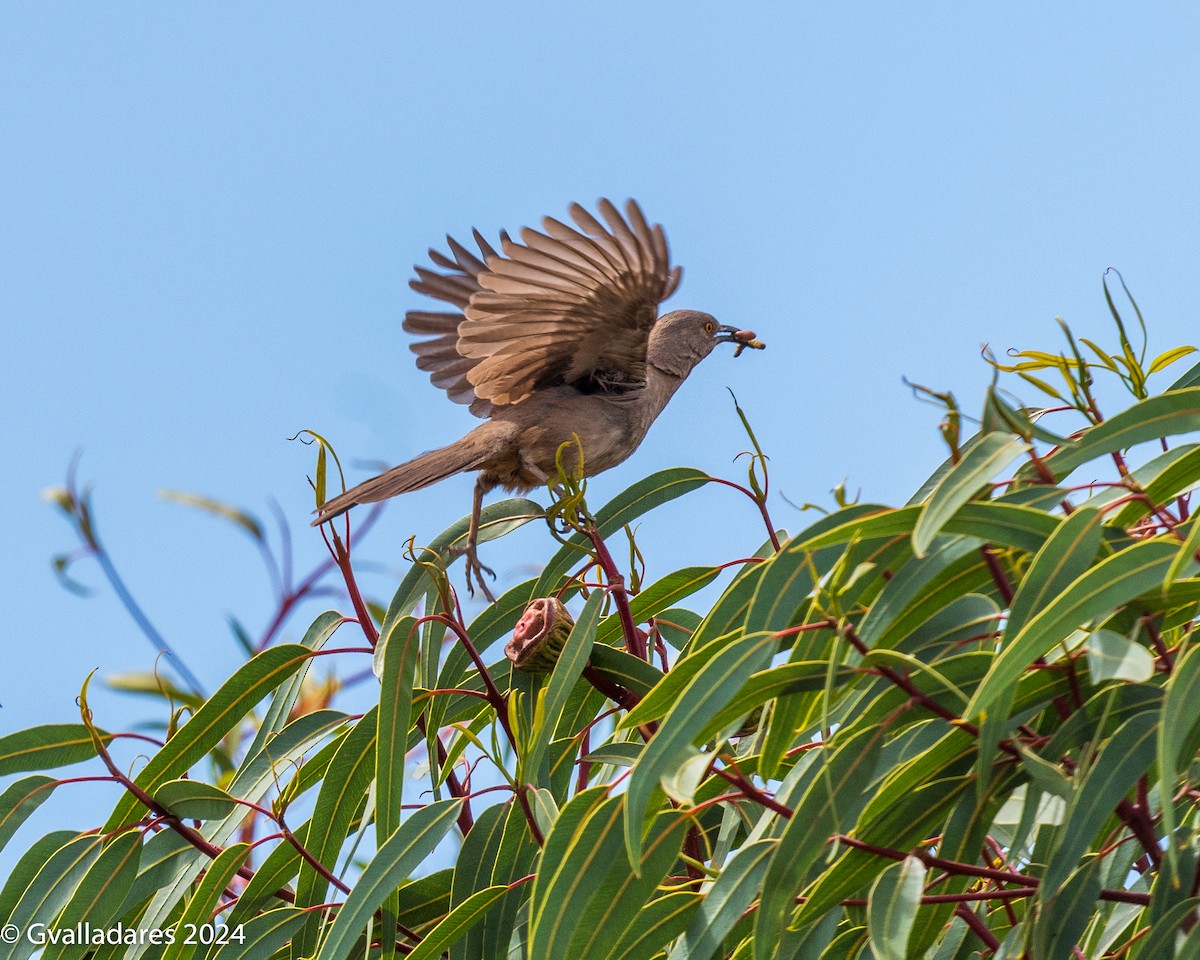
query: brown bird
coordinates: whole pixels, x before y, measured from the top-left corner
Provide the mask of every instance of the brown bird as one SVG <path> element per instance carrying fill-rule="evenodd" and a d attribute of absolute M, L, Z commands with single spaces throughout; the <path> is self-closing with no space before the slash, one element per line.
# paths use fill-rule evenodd
<path fill-rule="evenodd" d="M 589 477 L 617 465 L 634 453 L 651 425 L 692 370 L 719 343 L 763 349 L 753 332 L 720 324 L 708 313 L 684 309 L 658 316 L 658 306 L 676 290 L 683 270 L 671 266 L 663 227 L 649 225 L 635 201 L 627 201 L 624 218 L 611 202 L 597 202 L 604 225 L 577 203 L 568 208 L 576 227 L 545 217 L 542 232 L 524 227 L 519 243 L 502 232 L 499 253 L 475 230 L 479 257 L 448 236 L 451 257 L 431 249 L 428 256 L 444 273 L 418 266 L 411 288 L 457 307 L 453 312 L 410 311 L 403 329 L 424 338 L 412 346 L 419 368 L 429 372 L 434 385 L 487 421 L 453 443 L 388 470 L 319 506 L 316 526 L 359 504 L 378 501 L 426 487 L 459 472 L 478 471 L 466 547 L 468 591 L 473 577 L 490 600 L 482 573 L 494 574 L 477 559 L 478 526 L 483 495 L 497 486 L 521 493 L 543 484 L 555 473 L 559 446 L 578 437 Z"/>

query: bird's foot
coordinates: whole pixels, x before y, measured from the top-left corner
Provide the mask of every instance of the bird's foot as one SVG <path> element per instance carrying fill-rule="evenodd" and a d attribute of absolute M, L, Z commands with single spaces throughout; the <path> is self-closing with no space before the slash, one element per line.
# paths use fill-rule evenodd
<path fill-rule="evenodd" d="M 495 597 L 487 586 L 483 575 L 486 574 L 493 580 L 497 579 L 495 571 L 480 562 L 474 545 L 468 547 L 452 548 L 450 552 L 452 556 L 465 556 L 465 577 L 468 594 L 474 597 L 476 584 L 488 602 L 495 602 Z"/>

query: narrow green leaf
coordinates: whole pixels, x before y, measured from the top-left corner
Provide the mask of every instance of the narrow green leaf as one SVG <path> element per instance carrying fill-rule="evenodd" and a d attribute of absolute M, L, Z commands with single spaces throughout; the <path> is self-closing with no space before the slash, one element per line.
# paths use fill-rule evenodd
<path fill-rule="evenodd" d="M 868 928 L 872 950 L 876 960 L 909 960 L 908 943 L 924 887 L 927 869 L 920 859 L 910 856 L 884 870 L 877 878 L 872 886 L 868 900 Z"/>
<path fill-rule="evenodd" d="M 1163 589 L 1164 593 L 1170 591 L 1185 569 L 1194 562 L 1200 547 L 1200 514 L 1196 514 L 1189 520 L 1186 538 L 1172 562 L 1164 578 Z"/>
<path fill-rule="evenodd" d="M 625 840 L 630 861 L 635 864 L 641 859 L 641 839 L 651 798 L 662 778 L 687 760 L 691 752 L 686 749 L 698 736 L 711 715 L 725 705 L 751 676 L 768 665 L 779 643 L 773 633 L 747 635 L 724 647 L 696 673 L 633 768 L 626 797 Z"/>
<path fill-rule="evenodd" d="M 892 628 L 896 620 L 912 606 L 917 608 L 903 621 L 914 626 L 922 623 L 955 597 L 969 591 L 970 572 L 983 563 L 978 544 L 973 539 L 953 538 L 939 544 L 924 558 L 912 557 L 888 580 L 859 625 L 857 633 L 866 645 L 873 647 L 879 645 L 882 638 L 892 636 L 891 640 L 882 644 L 889 647 L 897 640 Z M 897 632 L 902 637 L 905 633 L 903 627 Z M 964 572 L 968 578 L 964 584 Z"/>
<path fill-rule="evenodd" d="M 1124 483 L 1100 490 L 1088 500 L 1089 504 L 1104 505 L 1129 496 L 1130 490 L 1141 488 L 1145 497 L 1131 500 L 1110 515 L 1110 526 L 1127 529 L 1152 510 L 1149 502 L 1163 504 L 1195 487 L 1200 481 L 1200 444 L 1188 443 L 1176 446 L 1154 457 L 1148 462 L 1136 468 L 1124 479 Z"/>
<path fill-rule="evenodd" d="M 1049 861 L 1038 895 L 1039 900 L 1044 906 L 1066 881 L 1113 810 L 1155 759 L 1156 728 L 1159 718 L 1158 710 L 1148 710 L 1131 716 L 1101 749 L 1099 756 L 1079 786 L 1060 833 L 1060 840 Z"/>
<path fill-rule="evenodd" d="M 156 789 L 154 798 L 178 817 L 184 819 L 209 820 L 227 816 L 237 808 L 238 804 L 227 792 L 202 781 L 187 779 L 179 779 L 166 782 Z"/>
<path fill-rule="evenodd" d="M 1049 888 L 1043 883 L 1039 890 L 1039 897 L 1044 905 L 1035 916 L 1030 936 L 1031 955 L 1039 957 L 1069 957 L 1092 921 L 1102 886 L 1102 858 L 1094 858 L 1065 878 L 1061 885 Z M 1041 895 L 1048 890 L 1051 894 L 1043 899 Z"/>
<path fill-rule="evenodd" d="M 590 662 L 597 672 L 641 697 L 647 696 L 664 678 L 664 674 L 652 665 L 620 649 L 598 644 L 591 651 Z"/>
<path fill-rule="evenodd" d="M 944 523 L 941 532 L 971 537 L 980 541 L 1035 553 L 1061 521 L 1042 510 L 1026 505 L 996 501 L 969 501 Z M 909 506 L 898 509 L 885 509 L 825 531 L 802 543 L 811 550 L 850 542 L 912 535 L 923 508 L 919 506 Z"/>
<path fill-rule="evenodd" d="M 0 776 L 33 770 L 38 771 L 69 765 L 94 758 L 96 754 L 90 734 L 83 724 L 43 724 L 0 737 Z M 97 731 L 105 744 L 111 741 L 112 735 L 103 731 Z"/>
<path fill-rule="evenodd" d="M 711 478 L 707 474 L 693 468 L 672 468 L 655 473 L 633 484 L 598 511 L 594 517 L 601 537 L 607 537 L 619 531 L 645 513 L 652 509 L 709 483 Z M 548 562 L 533 588 L 531 598 L 548 596 L 555 592 L 560 578 L 568 569 L 582 561 L 590 544 L 581 534 L 575 534 Z"/>
<path fill-rule="evenodd" d="M 20 897 L 5 921 L 20 931 L 28 931 L 35 922 L 50 923 L 72 896 L 81 880 L 101 853 L 102 840 L 94 836 L 81 836 L 67 843 L 54 851 L 23 890 L 11 891 Z M 33 953 L 37 945 L 27 937 L 19 936 L 11 942 L 0 939 L 0 960 L 24 960 Z M 4 901 L 10 892 L 7 883 L 4 890 L 5 897 L 0 897 L 0 916 L 5 916 Z"/>
<path fill-rule="evenodd" d="M 822 764 L 808 782 L 783 830 L 764 877 L 762 894 L 754 925 L 754 960 L 772 960 L 774 947 L 783 931 L 800 891 L 821 869 L 830 851 L 827 843 L 833 835 L 850 830 L 865 804 L 882 743 L 882 731 L 878 728 L 870 728 L 844 738 L 844 734 L 837 733 L 832 747 L 822 747 Z"/>
<path fill-rule="evenodd" d="M 188 942 L 189 926 L 193 929 L 209 923 L 224 892 L 251 850 L 250 844 L 239 843 L 227 847 L 212 861 L 187 904 L 174 928 L 174 936 L 162 953 L 162 960 L 185 960 L 195 955 L 199 944 Z"/>
<path fill-rule="evenodd" d="M 378 705 L 363 716 L 338 747 L 320 788 L 304 843 L 311 856 L 328 868 L 333 868 L 356 815 L 363 807 L 368 789 L 374 777 Z M 305 861 L 301 866 L 294 904 L 299 907 L 311 907 L 326 901 L 329 881 Z M 300 956 L 312 956 L 315 952 L 322 918 L 319 912 L 312 912 L 294 942 Z M 382 903 L 381 899 L 372 903 L 372 911 Z"/>
<path fill-rule="evenodd" d="M 226 520 L 242 528 L 255 540 L 261 541 L 265 538 L 261 522 L 248 512 L 212 498 L 186 492 L 164 489 L 157 492 L 160 498 L 198 509 Z"/>
<path fill-rule="evenodd" d="M 1131 447 L 1139 443 L 1200 430 L 1200 387 L 1188 387 L 1148 398 L 1088 429 L 1076 443 L 1061 448 L 1043 461 L 1060 481 L 1082 465 L 1098 457 Z"/>
<path fill-rule="evenodd" d="M 239 939 L 231 939 L 208 954 L 223 960 L 270 960 L 290 939 L 305 919 L 305 911 L 295 907 L 285 906 L 266 911 L 238 926 Z"/>
<path fill-rule="evenodd" d="M 130 830 L 114 838 L 106 845 L 80 882 L 73 895 L 55 920 L 54 927 L 60 931 L 72 929 L 85 922 L 93 929 L 105 929 L 120 917 L 134 879 L 138 873 L 142 848 L 142 836 L 139 830 Z M 42 954 L 42 960 L 66 960 L 70 958 L 82 958 L 95 948 L 86 943 L 68 944 L 60 939 L 59 943 L 47 945 Z"/>
<path fill-rule="evenodd" d="M 478 891 L 459 904 L 435 927 L 424 936 L 420 944 L 407 956 L 407 960 L 434 960 L 463 936 L 475 925 L 480 922 L 493 905 L 511 889 L 507 884 L 488 886 Z"/>
<path fill-rule="evenodd" d="M 447 800 L 432 803 L 413 813 L 381 847 L 361 874 L 337 915 L 329 934 L 317 955 L 317 960 L 343 960 L 348 957 L 376 909 L 390 891 L 395 889 L 430 855 L 453 825 L 460 809 L 460 800 Z"/>
<path fill-rule="evenodd" d="M 1178 943 L 1181 925 L 1192 915 L 1200 904 L 1200 898 L 1189 898 L 1174 905 L 1161 915 L 1140 945 L 1137 956 L 1138 960 L 1200 960 L 1200 926 L 1193 927 L 1182 943 Z"/>
<path fill-rule="evenodd" d="M 632 766 L 644 750 L 645 744 L 640 742 L 618 742 L 604 744 L 583 758 L 592 763 L 603 763 L 618 766 Z"/>
<path fill-rule="evenodd" d="M 1193 387 L 1200 386 L 1200 363 L 1197 363 L 1180 376 L 1168 389 L 1168 391 L 1178 391 Z"/>
<path fill-rule="evenodd" d="M 0 850 L 3 849 L 24 821 L 49 797 L 58 781 L 53 778 L 39 774 L 24 778 L 11 784 L 0 796 Z"/>
<path fill-rule="evenodd" d="M 268 649 L 240 667 L 190 720 L 159 750 L 136 778 L 137 785 L 150 794 L 167 781 L 179 777 L 210 752 L 241 721 L 254 705 L 308 661 L 311 651 L 299 645 L 287 644 Z M 139 819 L 143 809 L 141 803 L 131 795 L 124 795 L 103 827 L 104 832 L 114 831 Z"/>
<path fill-rule="evenodd" d="M 583 820 L 571 808 L 574 802 L 565 807 L 543 849 L 542 866 L 531 897 L 530 955 L 543 960 L 605 960 L 613 946 L 612 932 L 629 929 L 677 857 L 690 820 L 677 811 L 667 811 L 655 817 L 645 837 L 635 870 L 622 854 L 623 797 L 608 798 L 595 805 L 596 796 L 585 794 Z"/>
<path fill-rule="evenodd" d="M 270 737 L 274 736 L 287 724 L 301 693 L 304 681 L 312 663 L 311 658 L 277 688 L 257 730 L 254 739 L 244 755 L 248 758 L 256 756 Z M 300 641 L 300 645 L 314 651 L 321 649 L 335 633 L 343 621 L 341 612 L 329 609 L 315 618 Z"/>
<path fill-rule="evenodd" d="M 248 802 L 259 802 L 267 791 L 278 784 L 283 772 L 293 772 L 297 763 L 309 748 L 348 722 L 347 716 L 337 711 L 323 710 L 299 717 L 267 740 L 259 752 L 246 758 L 226 792 Z M 185 842 L 178 848 L 167 848 L 168 861 L 152 874 L 147 871 L 136 883 L 154 894 L 140 920 L 151 927 L 165 927 L 173 921 L 172 913 L 191 886 L 195 875 L 207 865 L 208 857 Z M 209 820 L 201 825 L 199 832 L 210 843 L 221 847 L 243 825 L 245 811 L 238 805 L 225 818 Z M 256 906 L 297 872 L 293 869 L 271 887 L 268 874 L 259 869 L 237 903 L 239 908 Z M 304 764 L 294 778 L 313 777 L 319 780 L 329 764 L 319 754 Z M 147 863 L 150 849 L 160 841 L 175 836 L 169 832 L 150 839 L 142 863 Z M 278 856 L 288 859 L 292 854 L 298 869 L 299 855 L 284 843 Z M 258 883 L 268 885 L 259 901 Z M 148 942 L 138 947 L 143 950 L 149 946 Z M 298 828 L 295 833 L 300 837 L 303 828 Z M 330 745 L 330 757 L 336 743 Z"/>
<path fill-rule="evenodd" d="M 1185 749 L 1200 721 L 1200 647 L 1191 646 L 1176 662 L 1166 685 L 1166 692 L 1162 708 L 1162 720 L 1157 731 L 1157 757 L 1163 797 L 1174 797 L 1181 764 L 1185 759 Z M 1176 831 L 1175 803 L 1163 801 L 1161 810 L 1163 835 L 1171 838 Z M 1178 853 L 1175 842 L 1168 842 L 1166 846 L 1171 870 L 1176 872 L 1178 864 Z"/>
<path fill-rule="evenodd" d="M 722 572 L 720 567 L 695 566 L 681 569 L 647 586 L 631 600 L 630 607 L 635 623 L 642 623 L 708 585 Z M 596 643 L 609 644 L 617 641 L 621 634 L 620 618 L 614 615 L 606 619 L 597 630 Z"/>
<path fill-rule="evenodd" d="M 598 953 L 589 954 L 599 960 L 653 960 L 661 957 L 663 948 L 674 939 L 690 922 L 703 897 L 693 892 L 674 892 L 654 899 L 639 909 L 628 924 L 621 930 L 611 951 L 604 958 Z"/>
<path fill-rule="evenodd" d="M 778 841 L 764 840 L 746 845 L 713 883 L 706 884 L 705 895 L 687 929 L 674 945 L 668 956 L 668 960 L 712 960 L 735 924 L 759 894 L 770 856 Z"/>
<path fill-rule="evenodd" d="M 947 521 L 997 473 L 1030 448 L 1025 441 L 1010 434 L 997 432 L 986 435 L 941 479 L 922 508 L 912 532 L 913 551 L 918 557 L 924 556 L 934 539 L 944 528 Z"/>
<path fill-rule="evenodd" d="M 409 729 L 412 724 L 414 680 L 422 661 L 422 635 L 414 618 L 405 616 L 392 621 L 392 626 L 376 646 L 375 661 L 381 662 L 378 725 L 375 752 L 375 826 L 376 844 L 382 844 L 398 828 L 402 820 L 403 789 Z M 399 908 L 399 896 L 392 891 L 380 905 L 379 922 L 381 931 L 395 929 Z M 392 960 L 396 953 L 394 937 L 383 937 L 381 944 L 381 960 Z M 448 772 L 455 762 L 456 757 L 448 757 L 444 769 Z M 437 654 L 431 651 L 429 659 L 436 663 Z M 436 729 L 426 729 L 436 737 Z M 427 625 L 432 630 L 436 626 L 431 622 Z"/>
<path fill-rule="evenodd" d="M 1109 680 L 1120 680 L 1139 683 L 1148 681 L 1154 675 L 1154 659 L 1145 647 L 1116 632 L 1104 628 L 1090 634 L 1086 642 L 1088 668 L 1093 684 L 1099 684 Z"/>
<path fill-rule="evenodd" d="M 480 514 L 478 542 L 484 543 L 502 536 L 532 520 L 544 517 L 544 509 L 534 501 L 522 498 L 511 498 L 484 506 Z M 429 573 L 422 564 L 414 564 L 393 595 L 382 625 L 381 634 L 387 633 L 399 617 L 409 614 L 430 586 Z M 442 562 L 451 563 L 459 554 L 457 548 L 464 547 L 470 524 L 470 515 L 464 517 L 442 532 L 418 552 L 418 560 L 429 561 L 440 558 Z"/>
<path fill-rule="evenodd" d="M 413 686 L 420 648 L 420 634 L 413 618 L 405 616 L 395 620 L 377 645 L 377 654 L 382 647 L 382 667 L 375 760 L 376 784 L 375 803 L 376 841 L 382 844 L 400 824 L 405 762 L 409 731 L 412 723 Z"/>
<path fill-rule="evenodd" d="M 551 739 L 573 690 L 594 646 L 597 626 L 605 595 L 601 590 L 594 590 L 585 604 L 565 643 L 559 658 L 555 665 L 545 694 L 542 723 L 531 743 L 529 751 L 522 764 L 525 781 L 548 787 L 548 782 L 542 782 L 540 768 Z"/>
<path fill-rule="evenodd" d="M 1160 539 L 1137 542 L 1099 562 L 1057 595 L 1014 636 L 1006 637 L 1001 651 L 964 713 L 964 719 L 977 719 L 1012 686 L 1032 661 L 1046 653 L 1078 628 L 1101 616 L 1107 616 L 1123 604 L 1161 584 L 1162 577 L 1175 555 L 1176 548 Z"/>

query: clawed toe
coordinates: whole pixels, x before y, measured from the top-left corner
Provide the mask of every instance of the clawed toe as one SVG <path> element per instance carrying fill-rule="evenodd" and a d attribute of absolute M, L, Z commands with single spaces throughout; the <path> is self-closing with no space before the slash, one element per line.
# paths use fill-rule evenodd
<path fill-rule="evenodd" d="M 450 553 L 453 557 L 465 556 L 465 577 L 468 594 L 474 597 L 476 585 L 489 602 L 495 602 L 495 598 L 488 587 L 484 579 L 485 573 L 494 581 L 497 575 L 493 569 L 481 563 L 473 547 L 466 546 L 451 548 Z"/>

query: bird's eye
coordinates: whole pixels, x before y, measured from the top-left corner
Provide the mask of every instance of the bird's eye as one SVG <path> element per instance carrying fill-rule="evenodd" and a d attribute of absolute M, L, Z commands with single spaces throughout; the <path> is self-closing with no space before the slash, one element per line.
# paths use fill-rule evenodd
<path fill-rule="evenodd" d="M 714 332 L 715 328 L 714 324 L 710 321 L 706 321 L 704 325 L 704 332 L 711 335 Z"/>

